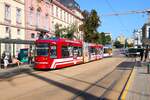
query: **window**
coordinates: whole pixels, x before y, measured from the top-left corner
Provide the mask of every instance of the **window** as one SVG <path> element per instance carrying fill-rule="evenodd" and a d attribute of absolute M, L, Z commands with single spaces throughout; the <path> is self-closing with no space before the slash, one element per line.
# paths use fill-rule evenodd
<path fill-rule="evenodd" d="M 35 34 L 33 32 L 31 35 L 31 38 L 35 38 Z"/>
<path fill-rule="evenodd" d="M 17 29 L 17 34 L 20 35 L 21 34 L 21 30 L 19 29 Z"/>
<path fill-rule="evenodd" d="M 43 43 L 40 43 L 36 44 L 36 55 L 39 56 L 48 56 L 49 52 L 49 44 Z"/>
<path fill-rule="evenodd" d="M 50 48 L 50 58 L 54 58 L 52 59 L 57 58 L 57 50 L 56 52 L 57 49 L 55 45 L 51 45 Z"/>
<path fill-rule="evenodd" d="M 45 27 L 48 31 L 49 29 L 49 17 L 46 13 L 45 18 Z"/>
<path fill-rule="evenodd" d="M 52 4 L 52 15 L 54 15 L 54 6 Z"/>
<path fill-rule="evenodd" d="M 62 19 L 62 10 L 60 10 L 60 19 Z"/>
<path fill-rule="evenodd" d="M 5 33 L 10 33 L 10 27 L 6 27 L 5 29 Z"/>
<path fill-rule="evenodd" d="M 67 46 L 62 46 L 62 58 L 68 58 L 69 56 L 69 51 Z"/>
<path fill-rule="evenodd" d="M 29 20 L 28 21 L 29 25 L 33 25 L 32 21 L 33 23 L 32 19 L 33 21 L 33 11 L 34 10 L 30 9 L 29 14 L 29 19 L 28 17 Z"/>
<path fill-rule="evenodd" d="M 69 55 L 71 58 L 73 55 L 73 47 L 71 46 L 68 47 Z"/>
<path fill-rule="evenodd" d="M 58 7 L 56 7 L 56 17 L 58 17 Z"/>
<path fill-rule="evenodd" d="M 148 29 L 149 35 L 149 40 L 150 38 L 150 28 Z"/>
<path fill-rule="evenodd" d="M 36 26 L 39 27 L 40 25 L 40 11 L 37 11 L 36 17 L 37 21 L 36 22 Z"/>
<path fill-rule="evenodd" d="M 5 19 L 7 20 L 11 20 L 11 10 L 10 5 L 7 5 L 6 3 L 5 8 Z"/>
<path fill-rule="evenodd" d="M 66 13 L 64 11 L 64 21 L 66 21 Z"/>
<path fill-rule="evenodd" d="M 21 23 L 21 10 L 22 9 L 18 8 L 16 10 L 16 21 L 17 23 Z"/>
<path fill-rule="evenodd" d="M 67 12 L 67 23 L 69 23 L 69 14 Z"/>

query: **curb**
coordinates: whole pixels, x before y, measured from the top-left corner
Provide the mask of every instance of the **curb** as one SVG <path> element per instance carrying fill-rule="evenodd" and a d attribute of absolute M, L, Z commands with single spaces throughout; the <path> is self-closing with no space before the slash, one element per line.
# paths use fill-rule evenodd
<path fill-rule="evenodd" d="M 134 67 L 129 76 L 127 82 L 125 83 L 125 86 L 121 94 L 120 98 L 121 100 L 125 100 L 126 99 L 127 93 L 128 93 L 130 85 L 130 87 L 132 82 L 132 83 L 135 75 L 135 64 Z M 136 64 L 136 63 L 135 63 Z"/>

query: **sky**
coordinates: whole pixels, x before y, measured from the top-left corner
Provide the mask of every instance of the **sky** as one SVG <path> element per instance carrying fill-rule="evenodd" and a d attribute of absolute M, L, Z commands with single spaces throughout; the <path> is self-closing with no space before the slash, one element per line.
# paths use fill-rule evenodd
<path fill-rule="evenodd" d="M 147 14 L 131 14 L 120 16 L 100 16 L 106 14 L 114 13 L 114 11 L 118 13 L 121 12 L 126 12 L 130 10 L 142 10 L 149 9 L 150 7 L 150 0 L 76 0 L 76 1 L 80 6 L 81 10 L 85 10 L 92 11 L 90 10 L 95 9 L 100 17 L 101 22 L 102 21 L 101 25 L 98 29 L 99 32 L 108 32 L 112 34 L 113 39 L 120 35 L 124 35 L 127 38 L 133 37 L 133 33 L 134 29 L 138 29 L 142 28 L 143 24 L 147 21 Z"/>

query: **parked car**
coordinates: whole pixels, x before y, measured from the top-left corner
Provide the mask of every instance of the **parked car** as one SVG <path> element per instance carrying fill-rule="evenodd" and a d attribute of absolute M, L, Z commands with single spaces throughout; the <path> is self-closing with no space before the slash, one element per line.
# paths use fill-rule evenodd
<path fill-rule="evenodd" d="M 125 55 L 128 57 L 136 57 L 140 56 L 140 54 L 141 48 L 130 48 L 126 51 Z"/>

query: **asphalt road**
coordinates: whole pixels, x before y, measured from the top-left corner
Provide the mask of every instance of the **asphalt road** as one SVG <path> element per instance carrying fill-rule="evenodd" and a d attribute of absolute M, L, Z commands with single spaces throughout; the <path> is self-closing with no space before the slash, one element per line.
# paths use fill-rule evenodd
<path fill-rule="evenodd" d="M 0 100 L 85 100 L 106 99 L 118 99 L 128 77 L 134 65 L 134 59 L 132 58 L 117 57 L 119 56 L 115 57 L 107 58 L 101 60 L 88 63 L 71 67 L 57 70 L 48 71 L 44 71 L 24 72 L 23 74 L 11 77 L 0 81 Z"/>

